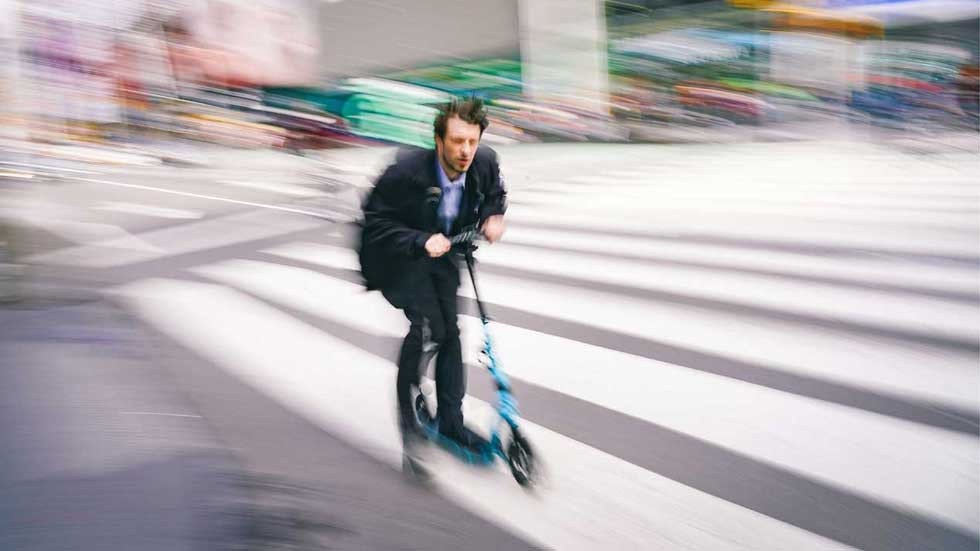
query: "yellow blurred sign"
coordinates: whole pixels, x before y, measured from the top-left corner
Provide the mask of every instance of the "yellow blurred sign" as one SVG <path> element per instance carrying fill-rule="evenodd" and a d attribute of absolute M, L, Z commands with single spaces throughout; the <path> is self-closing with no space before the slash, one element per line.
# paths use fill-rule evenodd
<path fill-rule="evenodd" d="M 883 35 L 883 25 L 877 20 L 870 17 L 843 13 L 831 10 L 824 10 L 782 3 L 775 3 L 762 10 L 773 14 L 773 24 L 780 28 L 808 30 L 844 34 L 857 37 L 878 36 Z"/>
<path fill-rule="evenodd" d="M 776 0 L 728 0 L 728 3 L 734 7 L 746 9 L 762 9 L 776 4 Z"/>
<path fill-rule="evenodd" d="M 869 17 L 851 14 L 845 14 L 838 11 L 814 8 L 799 4 L 795 4 L 770 0 L 727 0 L 730 5 L 738 8 L 759 10 L 772 14 L 772 22 L 775 27 L 786 29 L 796 29 L 838 33 L 861 37 L 874 36 L 880 36 L 883 32 L 882 24 L 877 20 Z"/>

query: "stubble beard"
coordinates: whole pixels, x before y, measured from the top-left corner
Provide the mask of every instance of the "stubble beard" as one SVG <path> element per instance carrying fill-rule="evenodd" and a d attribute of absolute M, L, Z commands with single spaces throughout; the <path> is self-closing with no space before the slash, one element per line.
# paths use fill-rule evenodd
<path fill-rule="evenodd" d="M 449 168 L 457 174 L 453 175 L 446 175 L 451 179 L 449 180 L 454 180 L 466 171 L 465 168 L 461 168 L 458 163 L 447 157 L 444 151 L 440 155 L 442 159 L 443 166 Z"/>

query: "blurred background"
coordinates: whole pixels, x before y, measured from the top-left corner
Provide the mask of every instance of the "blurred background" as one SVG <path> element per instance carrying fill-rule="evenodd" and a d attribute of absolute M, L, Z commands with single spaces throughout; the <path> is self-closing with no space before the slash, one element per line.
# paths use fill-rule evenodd
<path fill-rule="evenodd" d="M 977 5 L 969 0 L 760 2 L 617 1 L 613 2 L 461 2 L 449 7 L 426 2 L 324 2 L 142 1 L 20 2 L 5 0 L 3 36 L 5 129 L 36 140 L 133 141 L 174 138 L 303 149 L 369 143 L 431 144 L 432 106 L 448 94 L 480 96 L 492 101 L 495 125 L 489 139 L 497 143 L 555 141 L 652 142 L 796 139 L 852 132 L 925 134 L 977 130 Z"/>
<path fill-rule="evenodd" d="M 980 69 L 980 5 L 974 0 L 99 0 L 0 0 L 0 433 L 0 549 L 882 549 L 976 549 L 980 544 Z M 361 199 L 399 147 L 432 147 L 436 107 L 454 95 L 485 98 L 492 122 L 482 139 L 499 153 L 511 199 L 503 243 L 481 249 L 479 271 L 504 367 L 513 377 L 528 431 L 546 466 L 546 480 L 531 494 L 520 489 L 503 469 L 471 470 L 433 449 L 434 487 L 403 481 L 393 404 L 394 363 L 406 322 L 375 293 L 364 293 L 354 252 Z M 480 430 L 489 426 L 495 394 L 473 353 L 483 337 L 465 284 L 461 321 L 472 398 L 465 413 Z"/>

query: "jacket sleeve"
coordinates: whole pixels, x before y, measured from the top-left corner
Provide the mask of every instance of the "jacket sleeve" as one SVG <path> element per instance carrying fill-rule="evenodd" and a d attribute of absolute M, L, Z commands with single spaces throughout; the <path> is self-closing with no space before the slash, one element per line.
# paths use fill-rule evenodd
<path fill-rule="evenodd" d="M 489 217 L 495 215 L 502 215 L 506 212 L 507 206 L 507 193 L 505 183 L 499 165 L 498 158 L 494 151 L 490 165 L 490 178 L 488 183 L 484 192 L 483 202 L 480 209 L 480 225 Z"/>
<path fill-rule="evenodd" d="M 364 217 L 364 246 L 378 248 L 388 255 L 416 258 L 423 255 L 425 251 L 425 243 L 432 234 L 410 227 L 404 220 L 406 204 L 409 200 L 404 190 L 407 182 L 403 176 L 399 176 L 391 166 L 380 178 L 365 202 L 363 209 Z"/>

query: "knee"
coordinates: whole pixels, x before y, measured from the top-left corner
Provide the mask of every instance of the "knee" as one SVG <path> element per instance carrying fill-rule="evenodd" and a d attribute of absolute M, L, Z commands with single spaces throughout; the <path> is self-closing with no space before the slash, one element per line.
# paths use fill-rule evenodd
<path fill-rule="evenodd" d="M 413 342 L 418 342 L 420 345 L 423 341 L 424 325 L 421 323 L 412 323 L 409 328 L 408 332 L 405 338 L 406 341 Z"/>
<path fill-rule="evenodd" d="M 438 328 L 438 330 L 432 332 L 432 340 L 440 345 L 444 345 L 459 338 L 460 334 L 458 326 L 454 323 L 443 327 Z"/>

